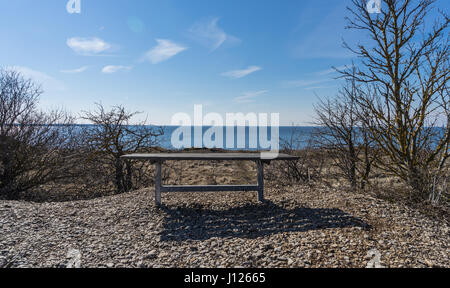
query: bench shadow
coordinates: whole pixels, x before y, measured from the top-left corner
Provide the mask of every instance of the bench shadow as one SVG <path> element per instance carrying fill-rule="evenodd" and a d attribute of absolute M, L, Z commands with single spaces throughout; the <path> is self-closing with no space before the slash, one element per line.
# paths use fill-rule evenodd
<path fill-rule="evenodd" d="M 313 230 L 318 230 L 335 228 L 358 227 L 369 230 L 370 226 L 360 219 L 352 216 L 339 209 L 319 208 L 305 208 L 305 207 L 290 209 L 286 209 L 269 201 L 262 204 L 249 204 L 241 207 L 233 208 L 226 210 L 218 210 L 204 209 L 200 207 L 178 208 L 172 208 L 165 206 L 161 207 L 162 211 L 166 214 L 163 225 L 163 230 L 160 234 L 161 241 L 206 240 L 212 238 L 243 238 L 252 239 L 264 236 L 286 232 L 303 232 Z"/>

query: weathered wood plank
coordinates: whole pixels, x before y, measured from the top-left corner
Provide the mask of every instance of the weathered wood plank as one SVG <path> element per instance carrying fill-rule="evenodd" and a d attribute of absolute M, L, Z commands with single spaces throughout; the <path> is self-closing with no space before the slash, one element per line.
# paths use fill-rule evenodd
<path fill-rule="evenodd" d="M 269 161 L 268 159 L 263 159 L 261 153 L 157 153 L 155 154 L 133 154 L 122 156 L 123 159 L 140 160 L 160 161 L 181 160 L 215 160 L 219 161 L 224 160 L 248 160 L 259 161 L 257 160 Z M 274 159 L 270 159 L 270 161 L 282 160 L 295 160 L 299 159 L 298 157 L 285 154 L 280 154 Z"/>
<path fill-rule="evenodd" d="M 189 186 L 185 186 L 180 185 L 180 186 L 161 186 L 161 192 L 236 192 L 240 191 L 244 192 L 253 191 L 258 191 L 259 187 L 258 185 L 205 185 Z"/>
<path fill-rule="evenodd" d="M 264 165 L 263 161 L 257 161 L 258 183 L 258 200 L 261 202 L 265 201 L 264 200 Z"/>
<path fill-rule="evenodd" d="M 155 174 L 155 202 L 157 206 L 161 205 L 162 201 L 161 200 L 161 193 L 162 183 L 161 168 L 161 164 L 163 164 L 159 161 L 158 161 L 154 164 L 156 164 Z"/>
<path fill-rule="evenodd" d="M 258 191 L 258 200 L 262 202 L 264 201 L 264 164 L 270 163 L 270 161 L 281 160 L 297 160 L 299 157 L 282 154 L 278 154 L 274 159 L 267 159 L 264 154 L 258 153 L 160 153 L 156 154 L 134 154 L 122 156 L 123 159 L 128 160 L 147 160 L 156 165 L 155 180 L 155 201 L 157 206 L 161 205 L 161 192 L 236 192 L 240 191 L 244 192 L 251 191 Z M 255 161 L 257 164 L 257 170 L 258 174 L 257 185 L 228 185 L 200 186 L 163 186 L 162 183 L 161 167 L 163 162 L 171 160 L 179 161 L 182 160 L 208 160 L 219 161 L 223 160 L 242 161 Z"/>

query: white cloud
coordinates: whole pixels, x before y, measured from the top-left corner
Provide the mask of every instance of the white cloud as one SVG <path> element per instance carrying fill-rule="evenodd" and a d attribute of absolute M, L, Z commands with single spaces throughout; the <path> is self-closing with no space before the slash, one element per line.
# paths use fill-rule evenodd
<path fill-rule="evenodd" d="M 304 89 L 306 90 L 314 90 L 327 89 L 334 88 L 337 86 L 311 86 L 313 87 L 308 87 Z"/>
<path fill-rule="evenodd" d="M 255 98 L 268 92 L 267 90 L 262 90 L 260 91 L 254 91 L 246 92 L 241 96 L 234 98 L 235 102 L 240 103 L 250 103 L 255 101 L 256 100 Z"/>
<path fill-rule="evenodd" d="M 339 70 L 349 69 L 349 66 L 346 65 L 337 67 L 310 73 L 310 78 L 316 76 L 312 79 L 303 79 L 299 80 L 285 81 L 281 84 L 283 88 L 303 88 L 306 90 L 327 89 L 336 87 L 329 82 L 334 82 L 334 84 L 340 80 L 335 77 L 336 72 L 335 68 Z"/>
<path fill-rule="evenodd" d="M 258 66 L 249 66 L 248 68 L 241 70 L 235 70 L 223 73 L 222 72 L 222 76 L 224 76 L 235 79 L 240 78 L 242 78 L 252 73 L 262 70 L 262 68 Z"/>
<path fill-rule="evenodd" d="M 154 47 L 150 50 L 144 55 L 143 60 L 150 61 L 153 65 L 169 59 L 178 54 L 188 49 L 188 48 L 175 43 L 169 40 L 165 39 L 156 39 L 158 45 Z"/>
<path fill-rule="evenodd" d="M 315 73 L 317 75 L 321 76 L 325 76 L 331 74 L 336 73 L 336 69 L 339 70 L 343 70 L 349 67 L 345 66 L 347 65 L 342 65 L 344 66 L 341 66 L 320 71 Z"/>
<path fill-rule="evenodd" d="M 214 18 L 207 21 L 203 21 L 195 23 L 188 31 L 193 38 L 203 45 L 210 48 L 212 52 L 221 46 L 226 43 L 231 44 L 236 44 L 242 41 L 241 40 L 224 32 L 217 24 L 220 18 Z"/>
<path fill-rule="evenodd" d="M 60 81 L 54 78 L 43 72 L 31 69 L 31 68 L 20 66 L 12 66 L 14 67 L 10 67 L 10 69 L 14 70 L 20 73 L 21 73 L 24 78 L 29 78 L 31 79 L 38 84 L 42 85 L 42 88 L 46 91 L 60 91 L 65 90 L 65 84 Z"/>
<path fill-rule="evenodd" d="M 306 87 L 323 83 L 332 81 L 332 79 L 319 79 L 317 80 L 302 80 L 286 81 L 282 83 L 282 86 L 285 88 L 300 87 Z"/>
<path fill-rule="evenodd" d="M 292 49 L 292 53 L 294 57 L 302 59 L 316 59 L 320 58 L 341 59 L 354 57 L 353 53 L 342 47 L 342 39 L 344 39 L 352 45 L 356 39 L 356 44 L 362 40 L 362 35 L 354 30 L 345 29 L 346 24 L 346 18 L 341 16 L 346 14 L 347 6 L 346 1 L 335 1 L 335 5 L 330 5 L 330 9 L 327 13 L 325 10 L 317 14 L 320 10 L 314 11 L 305 10 L 308 14 L 298 19 L 302 19 L 303 26 L 296 31 L 298 41 Z M 314 15 L 321 15 L 320 19 L 314 19 Z M 309 21 L 304 21 L 309 18 Z"/>
<path fill-rule="evenodd" d="M 63 70 L 59 71 L 62 73 L 69 74 L 76 74 L 81 73 L 85 71 L 89 68 L 88 66 L 84 66 L 76 69 L 67 70 Z"/>
<path fill-rule="evenodd" d="M 69 38 L 67 41 L 67 45 L 74 51 L 79 54 L 84 55 L 94 55 L 99 54 L 108 50 L 112 47 L 111 44 L 108 43 L 101 39 L 95 37 L 91 38 L 87 38 L 73 37 L 74 38 Z"/>
<path fill-rule="evenodd" d="M 102 73 L 108 74 L 112 74 L 114 73 L 123 71 L 124 72 L 129 71 L 133 68 L 131 66 L 127 66 L 113 65 L 107 65 L 109 66 L 105 66 L 102 70 Z"/>

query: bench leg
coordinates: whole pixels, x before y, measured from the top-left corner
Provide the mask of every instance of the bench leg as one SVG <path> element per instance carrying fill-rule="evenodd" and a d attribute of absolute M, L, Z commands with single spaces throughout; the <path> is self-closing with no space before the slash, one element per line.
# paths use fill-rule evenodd
<path fill-rule="evenodd" d="M 263 202 L 264 200 L 264 169 L 263 162 L 261 161 L 257 161 L 258 180 L 258 201 Z"/>
<path fill-rule="evenodd" d="M 156 206 L 160 206 L 162 204 L 161 197 L 161 186 L 162 186 L 161 166 L 162 162 L 158 161 L 154 164 L 156 164 L 155 186 L 155 200 Z"/>

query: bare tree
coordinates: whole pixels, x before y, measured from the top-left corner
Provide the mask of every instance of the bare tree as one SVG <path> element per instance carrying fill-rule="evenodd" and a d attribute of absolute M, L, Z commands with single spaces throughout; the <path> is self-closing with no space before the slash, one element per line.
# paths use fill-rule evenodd
<path fill-rule="evenodd" d="M 281 161 L 277 163 L 272 163 L 274 168 L 267 172 L 267 177 L 270 178 L 283 179 L 285 184 L 298 183 L 304 183 L 311 185 L 321 177 L 325 164 L 325 158 L 322 152 L 314 147 L 314 143 L 312 130 L 307 132 L 296 129 L 291 132 L 290 138 L 282 139 L 281 148 L 282 153 L 299 156 L 299 159 L 294 161 Z"/>
<path fill-rule="evenodd" d="M 90 122 L 92 125 L 85 127 L 85 140 L 86 146 L 89 150 L 88 157 L 107 179 L 107 183 L 110 179 L 114 184 L 117 193 L 121 193 L 129 191 L 133 188 L 133 174 L 139 177 L 143 177 L 142 172 L 143 164 L 138 164 L 131 161 L 123 161 L 120 157 L 128 153 L 145 152 L 149 151 L 158 143 L 158 137 L 163 135 L 163 129 L 146 125 L 146 121 L 131 123 L 132 118 L 140 113 L 137 112 L 127 112 L 123 106 L 116 106 L 107 112 L 101 104 L 96 104 L 97 108 L 95 111 L 89 111 L 85 112 L 82 118 Z"/>
<path fill-rule="evenodd" d="M 449 157 L 450 145 L 450 141 L 447 141 L 443 148 L 443 152 L 440 155 L 437 161 L 437 165 L 434 170 L 429 171 L 430 173 L 430 178 L 432 178 L 432 183 L 431 192 L 429 196 L 429 201 L 434 204 L 439 203 L 443 194 L 447 196 L 450 195 L 449 187 L 448 183 L 450 182 L 450 166 L 447 160 Z M 449 93 L 449 87 L 447 86 L 442 90 L 440 92 L 441 100 L 442 100 L 441 104 L 444 116 L 446 119 L 447 134 L 450 134 L 449 130 L 450 124 L 450 97 L 448 97 Z M 443 129 L 442 133 L 445 133 Z"/>
<path fill-rule="evenodd" d="M 72 138 L 74 134 L 71 124 L 73 119 L 62 111 L 41 112 L 37 108 L 39 98 L 42 93 L 41 87 L 30 79 L 26 79 L 18 72 L 11 70 L 0 69 L 0 195 L 12 199 L 18 198 L 20 192 L 26 192 L 41 185 L 64 178 L 71 177 L 68 164 L 73 160 L 74 142 Z"/>
<path fill-rule="evenodd" d="M 348 21 L 348 28 L 364 31 L 369 34 L 371 41 L 369 45 L 358 45 L 355 49 L 345 44 L 362 61 L 355 74 L 348 71 L 341 71 L 343 76 L 361 83 L 371 84 L 371 88 L 355 100 L 368 114 L 363 118 L 372 138 L 387 157 L 383 158 L 382 166 L 408 183 L 415 195 L 422 199 L 427 199 L 437 185 L 433 185 L 434 175 L 440 175 L 449 157 L 448 145 L 450 138 L 450 130 L 448 118 L 448 81 L 450 76 L 448 31 L 449 17 L 441 12 L 441 19 L 437 19 L 432 27 L 425 26 L 425 20 L 432 8 L 433 0 L 384 0 L 381 14 L 370 14 L 366 8 L 367 0 L 352 0 L 354 8 L 348 8 L 352 16 Z"/>
<path fill-rule="evenodd" d="M 330 159 L 334 159 L 334 164 L 348 181 L 353 190 L 364 189 L 369 179 L 370 173 L 377 154 L 372 141 L 369 136 L 367 128 L 360 117 L 362 111 L 358 111 L 358 107 L 356 99 L 359 96 L 360 90 L 355 80 L 348 80 L 346 84 L 335 98 L 331 99 L 322 100 L 315 106 L 316 118 L 315 124 L 321 128 L 318 128 L 315 136 L 316 142 L 328 152 Z"/>

